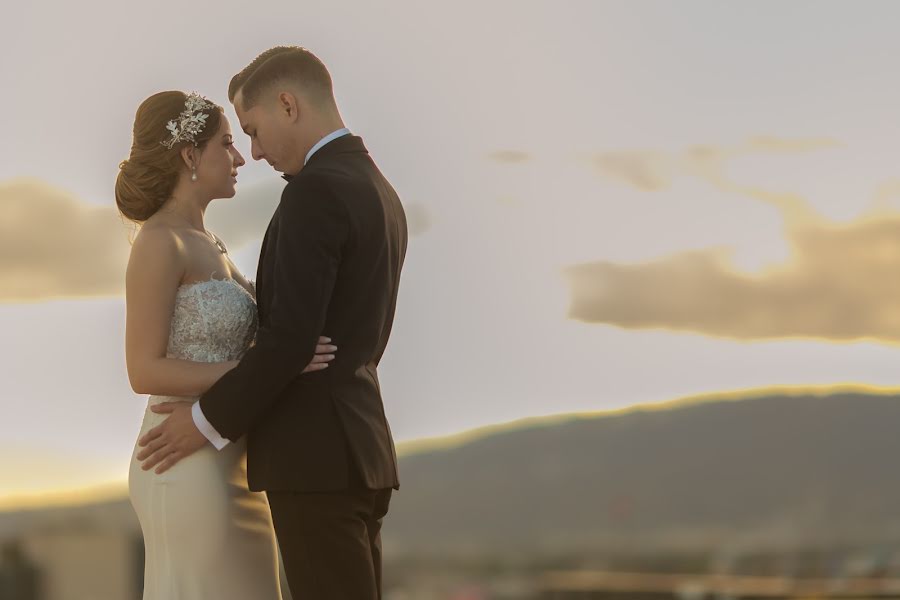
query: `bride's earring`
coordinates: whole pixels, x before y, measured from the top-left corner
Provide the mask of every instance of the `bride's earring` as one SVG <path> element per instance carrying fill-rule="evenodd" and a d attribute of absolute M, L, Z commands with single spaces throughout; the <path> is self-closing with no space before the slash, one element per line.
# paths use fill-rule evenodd
<path fill-rule="evenodd" d="M 192 167 L 192 171 L 191 180 L 192 182 L 196 182 L 197 180 L 196 168 L 193 166 Z"/>

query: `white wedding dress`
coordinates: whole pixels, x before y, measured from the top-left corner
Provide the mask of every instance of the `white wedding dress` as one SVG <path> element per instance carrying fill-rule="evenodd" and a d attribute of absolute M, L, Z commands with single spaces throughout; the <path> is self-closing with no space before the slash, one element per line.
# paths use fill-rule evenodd
<path fill-rule="evenodd" d="M 219 451 L 209 444 L 162 474 L 142 470 L 136 456 L 140 448 L 136 442 L 129 470 L 129 495 L 143 531 L 145 550 L 144 600 L 281 600 L 277 548 L 268 502 L 264 493 L 249 491 L 246 474 L 246 440 L 242 438 Z M 202 362 L 218 362 L 239 359 L 252 344 L 259 324 L 254 297 L 234 279 L 212 279 L 180 286 L 177 292 L 167 351 L 169 357 Z M 169 416 L 153 413 L 149 408 L 156 403 L 187 400 L 182 397 L 150 396 L 138 439 Z"/>

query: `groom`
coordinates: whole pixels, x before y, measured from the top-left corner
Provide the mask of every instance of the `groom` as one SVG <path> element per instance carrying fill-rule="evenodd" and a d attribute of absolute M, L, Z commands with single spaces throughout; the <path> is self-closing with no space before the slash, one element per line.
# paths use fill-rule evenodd
<path fill-rule="evenodd" d="M 231 80 L 228 91 L 243 130 L 250 137 L 252 158 L 266 161 L 288 181 L 263 241 L 256 280 L 260 323 L 256 341 L 236 367 L 225 375 L 191 407 L 165 405 L 156 412 L 171 412 L 169 419 L 142 439 L 146 469 L 160 463 L 159 473 L 209 442 L 219 449 L 247 434 L 249 488 L 254 491 L 266 490 L 290 588 L 297 600 L 372 600 L 381 597 L 381 526 L 393 490 L 399 488 L 395 450 L 382 402 L 377 372 L 391 330 L 407 243 L 406 217 L 397 195 L 370 157 L 361 139 L 345 129 L 334 98 L 331 78 L 324 64 L 308 50 L 297 47 L 277 47 L 264 52 Z M 340 349 L 327 369 L 300 374 L 313 357 L 318 338 L 326 331 Z"/>

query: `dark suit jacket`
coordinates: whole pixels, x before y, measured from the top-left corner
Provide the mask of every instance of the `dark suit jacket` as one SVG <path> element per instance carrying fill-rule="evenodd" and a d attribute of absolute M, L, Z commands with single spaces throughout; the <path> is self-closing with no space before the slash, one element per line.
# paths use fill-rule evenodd
<path fill-rule="evenodd" d="M 256 284 L 260 324 L 255 343 L 236 366 L 199 399 L 203 414 L 222 436 L 232 441 L 247 434 L 249 486 L 251 490 L 335 491 L 347 488 L 351 464 L 355 466 L 365 485 L 370 489 L 399 488 L 395 448 L 383 406 L 377 370 L 391 331 L 401 271 L 407 246 L 407 219 L 397 194 L 370 157 L 360 137 L 345 134 L 320 148 L 296 176 L 290 177 L 266 233 L 259 261 Z M 329 336 L 338 347 L 335 359 L 322 372 L 300 373 L 313 357 L 319 335 Z"/>

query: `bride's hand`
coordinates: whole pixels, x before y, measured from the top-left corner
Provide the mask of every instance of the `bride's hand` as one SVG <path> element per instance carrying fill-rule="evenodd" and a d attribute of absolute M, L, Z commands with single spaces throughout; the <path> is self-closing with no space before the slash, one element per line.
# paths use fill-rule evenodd
<path fill-rule="evenodd" d="M 330 344 L 331 338 L 321 336 L 318 341 L 313 359 L 304 369 L 302 373 L 322 370 L 328 367 L 328 363 L 335 358 L 333 352 L 337 351 L 337 346 Z"/>

